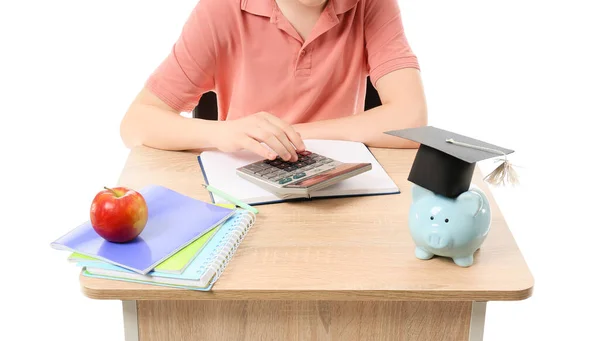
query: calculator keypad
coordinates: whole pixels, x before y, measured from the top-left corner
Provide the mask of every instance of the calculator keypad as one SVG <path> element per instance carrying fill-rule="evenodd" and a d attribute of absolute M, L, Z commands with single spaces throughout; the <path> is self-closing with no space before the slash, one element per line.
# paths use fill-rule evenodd
<path fill-rule="evenodd" d="M 241 168 L 247 173 L 249 173 L 256 177 L 266 180 L 275 184 L 284 185 L 313 175 L 333 168 L 335 167 L 335 162 L 331 159 L 309 151 L 298 152 L 298 161 L 294 162 L 285 161 L 278 157 L 274 160 L 264 160 L 250 164 Z"/>

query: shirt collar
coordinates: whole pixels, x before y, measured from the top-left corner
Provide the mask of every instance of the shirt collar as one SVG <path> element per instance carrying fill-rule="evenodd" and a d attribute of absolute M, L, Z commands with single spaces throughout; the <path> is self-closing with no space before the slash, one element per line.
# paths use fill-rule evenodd
<path fill-rule="evenodd" d="M 252 14 L 269 17 L 272 15 L 274 8 L 275 3 L 274 0 L 241 0 L 241 9 Z"/>
<path fill-rule="evenodd" d="M 271 17 L 273 13 L 275 6 L 275 0 L 241 0 L 241 9 L 245 11 L 253 14 L 262 16 Z M 335 14 L 342 14 L 356 6 L 360 0 L 330 0 L 328 1 L 333 2 L 333 6 L 335 10 Z"/>

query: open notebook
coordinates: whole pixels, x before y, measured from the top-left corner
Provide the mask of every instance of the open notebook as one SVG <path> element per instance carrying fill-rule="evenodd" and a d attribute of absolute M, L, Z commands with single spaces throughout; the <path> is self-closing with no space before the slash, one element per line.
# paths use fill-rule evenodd
<path fill-rule="evenodd" d="M 361 143 L 348 141 L 320 140 L 304 140 L 306 149 L 313 152 L 344 162 L 351 163 L 367 162 L 372 164 L 372 169 L 368 171 L 313 193 L 311 197 L 315 198 L 349 196 L 388 194 L 400 193 L 399 189 L 365 145 Z M 236 168 L 261 160 L 261 157 L 250 152 L 245 151 L 234 153 L 225 153 L 217 151 L 205 151 L 198 158 L 206 183 L 247 203 L 253 205 L 278 202 L 283 200 L 268 191 L 242 178 L 236 174 Z M 217 196 L 211 196 L 214 203 L 223 203 L 227 201 Z"/>

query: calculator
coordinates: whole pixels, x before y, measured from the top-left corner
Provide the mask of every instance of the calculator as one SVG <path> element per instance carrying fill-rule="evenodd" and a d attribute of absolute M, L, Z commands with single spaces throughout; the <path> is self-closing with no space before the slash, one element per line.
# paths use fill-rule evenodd
<path fill-rule="evenodd" d="M 278 157 L 273 160 L 261 160 L 241 167 L 236 170 L 239 176 L 261 187 L 282 198 L 301 197 L 309 198 L 311 193 L 372 169 L 372 165 L 368 163 L 348 163 L 339 161 L 320 154 L 309 151 L 298 152 L 298 160 L 294 162 L 286 161 Z"/>

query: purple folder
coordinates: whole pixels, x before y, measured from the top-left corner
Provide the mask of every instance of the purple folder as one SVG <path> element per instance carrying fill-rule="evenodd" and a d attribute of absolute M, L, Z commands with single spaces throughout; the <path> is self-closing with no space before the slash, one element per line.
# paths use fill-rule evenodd
<path fill-rule="evenodd" d="M 54 249 L 67 250 L 96 258 L 141 274 L 146 274 L 159 264 L 192 242 L 228 219 L 236 210 L 218 206 L 195 199 L 161 186 L 148 186 L 139 191 L 143 195 L 148 207 L 148 221 L 142 233 L 133 241 L 126 243 L 113 243 L 105 240 L 96 233 L 89 220 L 50 244 Z"/>

